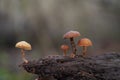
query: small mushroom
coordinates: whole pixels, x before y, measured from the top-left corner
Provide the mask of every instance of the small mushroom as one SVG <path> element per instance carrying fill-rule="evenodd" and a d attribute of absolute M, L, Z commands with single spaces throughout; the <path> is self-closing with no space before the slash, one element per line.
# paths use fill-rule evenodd
<path fill-rule="evenodd" d="M 77 31 L 70 31 L 66 33 L 65 33 L 63 37 L 65 39 L 70 39 L 71 44 L 73 53 L 74 54 L 76 55 L 76 50 L 77 52 L 76 46 L 74 40 L 74 38 L 80 36 L 80 33 Z"/>
<path fill-rule="evenodd" d="M 22 49 L 21 50 L 22 58 L 25 63 L 28 63 L 28 61 L 25 57 L 25 53 L 24 50 L 31 50 L 32 49 L 30 44 L 25 41 L 21 41 L 17 43 L 16 43 L 15 47 L 18 48 Z"/>
<path fill-rule="evenodd" d="M 64 54 L 65 57 L 66 55 L 66 54 L 69 48 L 69 46 L 64 44 L 65 45 L 61 45 L 61 49 L 63 50 Z"/>
<path fill-rule="evenodd" d="M 91 40 L 87 38 L 84 38 L 78 41 L 78 46 L 82 46 L 83 48 L 83 57 L 87 56 L 86 55 L 87 49 L 88 46 L 92 46 L 92 44 Z"/>

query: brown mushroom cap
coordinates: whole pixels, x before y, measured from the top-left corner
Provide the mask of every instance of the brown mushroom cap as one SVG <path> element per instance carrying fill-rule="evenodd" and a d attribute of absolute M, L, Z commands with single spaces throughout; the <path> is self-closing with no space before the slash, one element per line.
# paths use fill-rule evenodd
<path fill-rule="evenodd" d="M 66 33 L 65 33 L 63 37 L 65 39 L 76 37 L 80 36 L 80 33 L 77 31 L 70 31 Z"/>
<path fill-rule="evenodd" d="M 92 44 L 91 40 L 87 38 L 84 38 L 78 41 L 78 46 L 92 46 Z"/>
<path fill-rule="evenodd" d="M 32 49 L 30 44 L 25 41 L 21 41 L 17 43 L 16 43 L 15 47 L 18 48 L 20 48 L 26 50 L 31 50 Z"/>
<path fill-rule="evenodd" d="M 69 48 L 69 46 L 67 45 L 61 45 L 61 49 L 64 50 L 68 50 Z"/>

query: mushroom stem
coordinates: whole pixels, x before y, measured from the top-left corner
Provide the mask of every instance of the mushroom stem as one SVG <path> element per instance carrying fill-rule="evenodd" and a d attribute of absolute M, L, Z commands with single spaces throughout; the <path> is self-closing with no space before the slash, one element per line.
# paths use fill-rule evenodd
<path fill-rule="evenodd" d="M 64 56 L 66 56 L 67 51 L 66 50 L 62 51 L 64 52 Z"/>
<path fill-rule="evenodd" d="M 28 61 L 25 57 L 25 54 L 23 49 L 21 49 L 22 58 L 25 63 L 28 63 Z"/>
<path fill-rule="evenodd" d="M 87 48 L 86 46 L 83 46 L 83 57 L 85 57 L 86 56 Z"/>
<path fill-rule="evenodd" d="M 77 55 L 76 54 L 76 50 L 77 52 L 76 46 L 74 42 L 74 39 L 72 38 L 70 38 L 70 40 L 72 48 L 73 54 Z"/>

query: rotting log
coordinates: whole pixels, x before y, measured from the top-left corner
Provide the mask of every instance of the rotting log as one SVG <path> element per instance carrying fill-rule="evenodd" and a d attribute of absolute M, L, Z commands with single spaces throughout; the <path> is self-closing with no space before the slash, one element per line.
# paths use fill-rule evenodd
<path fill-rule="evenodd" d="M 67 57 L 63 56 L 50 56 L 43 58 L 40 59 L 36 61 L 29 61 L 26 65 L 26 63 L 21 64 L 21 68 L 22 66 L 27 72 L 32 73 L 38 75 L 39 79 L 37 80 L 120 80 L 120 54 L 113 52 L 115 53 L 101 54 L 103 55 L 89 57 L 83 58 L 83 57 L 78 55 L 74 58 Z"/>

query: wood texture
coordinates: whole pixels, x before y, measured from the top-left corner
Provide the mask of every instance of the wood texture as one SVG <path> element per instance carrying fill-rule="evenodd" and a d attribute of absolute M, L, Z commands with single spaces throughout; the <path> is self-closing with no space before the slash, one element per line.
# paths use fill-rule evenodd
<path fill-rule="evenodd" d="M 67 57 L 61 56 L 50 56 L 40 59 L 36 61 L 28 61 L 30 62 L 26 64 L 26 63 L 21 64 L 21 65 L 27 72 L 35 74 L 39 76 L 39 79 L 37 80 L 120 80 L 120 54 L 113 52 L 115 53 L 109 53 L 97 56 L 88 57 L 84 58 L 83 57 L 79 55 L 74 58 Z"/>

